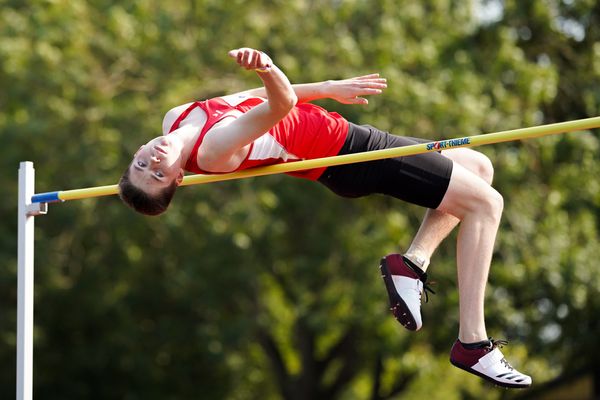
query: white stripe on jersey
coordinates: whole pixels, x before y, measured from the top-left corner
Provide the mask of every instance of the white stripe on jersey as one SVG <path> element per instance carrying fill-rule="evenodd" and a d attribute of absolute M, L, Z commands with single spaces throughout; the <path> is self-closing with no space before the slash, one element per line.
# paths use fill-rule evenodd
<path fill-rule="evenodd" d="M 289 153 L 288 153 L 282 145 L 276 141 L 274 137 L 267 133 L 265 133 L 254 142 L 251 152 L 248 158 L 250 160 L 279 159 L 285 162 L 289 160 L 298 160 L 301 158 Z"/>

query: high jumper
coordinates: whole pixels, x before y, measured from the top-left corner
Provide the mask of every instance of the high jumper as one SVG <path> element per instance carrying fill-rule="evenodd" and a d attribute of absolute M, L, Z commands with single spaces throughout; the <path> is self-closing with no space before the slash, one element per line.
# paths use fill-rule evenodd
<path fill-rule="evenodd" d="M 427 142 L 419 138 L 396 136 L 369 125 L 357 125 L 310 102 L 317 99 L 330 98 L 346 104 L 367 104 L 365 96 L 380 94 L 387 86 L 386 79 L 374 74 L 341 80 L 294 85 L 264 52 L 249 48 L 231 50 L 229 54 L 242 68 L 255 71 L 263 83 L 262 87 L 226 96 L 184 104 L 173 108 L 164 117 L 162 135 L 141 146 L 119 182 L 119 193 L 124 202 L 139 212 L 149 215 L 158 215 L 166 210 L 186 171 L 204 174 L 223 174 L 260 166 L 407 146 Z M 474 150 L 450 147 L 418 155 L 290 172 L 294 176 L 318 181 L 340 196 L 354 198 L 379 193 L 427 208 L 422 224 L 406 252 L 386 255 L 380 260 L 380 268 L 394 316 L 407 330 L 416 331 L 422 327 L 421 296 L 427 288 L 427 269 L 434 250 L 460 222 L 457 240 L 457 263 L 459 296 L 459 333 L 450 353 L 451 364 L 501 386 L 522 388 L 531 385 L 532 378 L 516 370 L 506 361 L 498 346 L 504 343 L 488 338 L 484 317 L 484 295 L 495 241 L 503 209 L 503 198 L 491 185 L 494 173 L 492 164 L 486 156 Z"/>

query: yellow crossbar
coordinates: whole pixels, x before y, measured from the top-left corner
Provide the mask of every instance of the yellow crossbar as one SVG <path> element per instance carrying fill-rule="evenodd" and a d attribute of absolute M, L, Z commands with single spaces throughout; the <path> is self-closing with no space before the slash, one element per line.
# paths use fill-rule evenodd
<path fill-rule="evenodd" d="M 518 129 L 425 143 L 396 148 L 392 148 L 374 151 L 292 162 L 254 168 L 241 171 L 223 174 L 205 175 L 189 175 L 184 178 L 182 186 L 201 184 L 297 171 L 346 164 L 363 162 L 395 157 L 406 156 L 447 149 L 463 147 L 470 147 L 503 142 L 528 139 L 543 136 L 568 132 L 586 130 L 600 127 L 600 117 L 590 118 Z M 102 186 L 62 191 L 58 191 L 58 199 L 64 201 L 118 194 L 118 185 Z"/>

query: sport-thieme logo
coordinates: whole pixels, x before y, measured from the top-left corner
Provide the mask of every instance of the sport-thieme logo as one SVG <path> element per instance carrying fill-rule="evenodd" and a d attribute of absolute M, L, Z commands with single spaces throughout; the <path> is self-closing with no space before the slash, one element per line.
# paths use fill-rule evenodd
<path fill-rule="evenodd" d="M 466 145 L 471 143 L 470 138 L 466 137 L 467 138 L 451 139 L 429 143 L 427 145 L 427 150 L 439 150 L 449 148 Z"/>

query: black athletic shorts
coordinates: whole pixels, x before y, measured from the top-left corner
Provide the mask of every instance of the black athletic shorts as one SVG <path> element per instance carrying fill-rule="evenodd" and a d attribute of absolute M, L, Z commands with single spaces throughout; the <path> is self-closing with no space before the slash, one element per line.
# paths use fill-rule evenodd
<path fill-rule="evenodd" d="M 318 181 L 340 196 L 354 198 L 376 193 L 385 194 L 421 206 L 434 209 L 438 207 L 442 200 L 448 187 L 453 165 L 451 160 L 437 152 L 431 152 L 422 154 L 328 167 L 322 174 Z M 371 151 L 417 144 L 429 141 L 418 138 L 396 136 L 379 130 L 369 125 L 356 125 L 349 122 L 349 133 L 339 155 Z"/>

